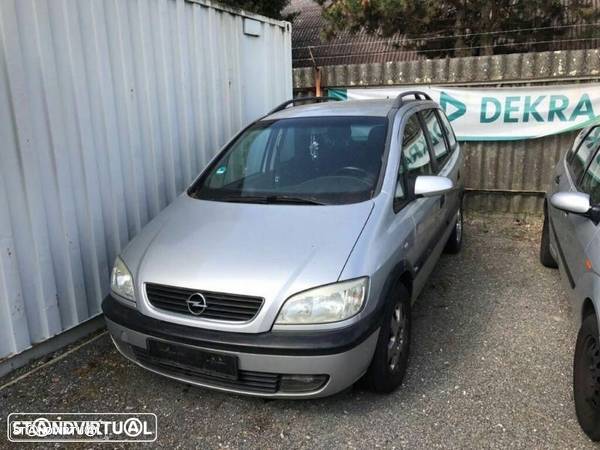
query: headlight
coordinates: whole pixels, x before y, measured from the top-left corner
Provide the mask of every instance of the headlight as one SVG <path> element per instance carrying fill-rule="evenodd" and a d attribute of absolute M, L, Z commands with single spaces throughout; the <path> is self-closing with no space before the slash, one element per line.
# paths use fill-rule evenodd
<path fill-rule="evenodd" d="M 355 316 L 360 310 L 367 295 L 368 277 L 358 279 L 337 283 L 302 292 L 287 299 L 277 317 L 276 324 L 317 324 L 335 322 Z"/>
<path fill-rule="evenodd" d="M 112 271 L 111 280 L 111 289 L 116 295 L 135 302 L 133 278 L 127 267 L 121 259 L 120 257 L 117 257 Z"/>

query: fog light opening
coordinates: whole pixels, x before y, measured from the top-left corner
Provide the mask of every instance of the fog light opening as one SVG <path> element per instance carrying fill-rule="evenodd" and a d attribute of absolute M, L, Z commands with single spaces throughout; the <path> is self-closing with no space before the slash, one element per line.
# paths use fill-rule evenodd
<path fill-rule="evenodd" d="M 320 389 L 327 381 L 329 377 L 326 375 L 282 375 L 280 381 L 280 391 L 287 393 L 296 393 L 314 391 Z"/>

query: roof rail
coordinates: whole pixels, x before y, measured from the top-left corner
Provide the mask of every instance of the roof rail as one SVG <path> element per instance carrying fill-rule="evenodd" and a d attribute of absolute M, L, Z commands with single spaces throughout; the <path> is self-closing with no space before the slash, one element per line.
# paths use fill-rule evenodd
<path fill-rule="evenodd" d="M 297 102 L 311 101 L 316 102 L 331 101 L 331 100 L 335 101 L 339 100 L 337 98 L 325 96 L 326 97 L 316 97 L 310 96 L 312 97 L 298 97 L 287 101 L 282 103 L 269 112 L 267 115 L 273 114 L 274 113 L 286 109 L 290 105 L 295 106 L 296 101 Z"/>
<path fill-rule="evenodd" d="M 399 108 L 403 105 L 405 97 L 414 96 L 415 100 L 432 100 L 432 98 L 426 93 L 422 91 L 414 90 L 402 92 L 395 98 L 393 105 L 394 108 Z"/>

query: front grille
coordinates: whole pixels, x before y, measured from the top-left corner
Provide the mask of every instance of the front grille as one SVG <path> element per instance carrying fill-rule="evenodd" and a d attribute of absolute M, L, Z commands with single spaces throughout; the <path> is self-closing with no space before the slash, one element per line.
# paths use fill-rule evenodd
<path fill-rule="evenodd" d="M 132 346 L 135 357 L 142 365 L 159 372 L 168 375 L 183 377 L 192 382 L 204 383 L 208 385 L 225 388 L 234 389 L 242 391 L 262 393 L 275 393 L 279 390 L 280 375 L 272 373 L 238 370 L 238 376 L 237 380 L 226 379 L 215 375 L 200 372 L 189 366 L 184 367 L 174 362 L 164 359 L 151 356 L 143 349 L 138 347 Z"/>
<path fill-rule="evenodd" d="M 260 309 L 263 303 L 263 298 L 211 292 L 163 285 L 158 284 L 146 283 L 146 292 L 149 302 L 155 307 L 164 310 L 201 318 L 239 322 L 243 322 L 248 321 L 254 318 Z M 201 293 L 204 297 L 206 301 L 206 309 L 199 315 L 193 315 L 189 310 L 186 302 L 190 296 L 196 293 Z"/>

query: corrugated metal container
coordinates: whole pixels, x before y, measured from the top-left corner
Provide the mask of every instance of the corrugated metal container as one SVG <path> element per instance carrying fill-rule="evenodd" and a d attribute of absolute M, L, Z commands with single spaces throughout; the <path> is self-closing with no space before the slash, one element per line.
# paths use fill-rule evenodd
<path fill-rule="evenodd" d="M 240 128 L 292 94 L 290 24 L 220 7 L 206 1 L 154 0 L 2 0 L 0 8 L 0 359 L 16 354 L 99 313 L 101 301 L 109 289 L 109 270 L 116 255 L 135 234 L 190 183 L 211 157 Z"/>

